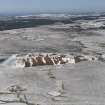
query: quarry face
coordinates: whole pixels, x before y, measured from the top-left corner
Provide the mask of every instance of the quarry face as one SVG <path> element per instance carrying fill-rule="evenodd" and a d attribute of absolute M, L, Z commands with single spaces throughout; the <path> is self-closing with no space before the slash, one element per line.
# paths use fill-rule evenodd
<path fill-rule="evenodd" d="M 0 63 L 1 61 L 0 68 L 0 105 L 6 104 L 7 105 L 57 105 L 104 105 L 105 103 L 105 33 L 104 26 L 105 22 L 104 18 L 100 18 L 96 20 L 90 20 L 86 21 L 84 20 L 76 21 L 70 24 L 60 24 L 46 25 L 37 27 L 16 29 L 10 30 L 0 31 Z M 25 63 L 21 61 L 22 65 L 22 68 L 16 68 L 16 57 L 23 57 L 22 60 L 30 54 L 36 54 L 39 58 L 39 54 L 42 57 L 37 59 L 37 63 L 32 63 L 36 66 L 31 66 L 27 67 L 24 65 L 29 60 L 25 60 Z M 50 66 L 49 62 L 49 58 L 52 62 Z M 50 55 L 54 53 L 54 58 Z M 74 61 L 70 61 L 72 57 Z M 40 59 L 44 62 L 41 63 Z M 66 60 L 64 59 L 67 55 Z M 70 62 L 75 62 L 71 64 Z M 60 56 L 63 55 L 63 58 Z M 43 60 L 44 57 L 45 63 Z M 45 59 L 46 57 L 47 55 L 47 59 Z M 32 57 L 31 60 L 32 62 Z"/>

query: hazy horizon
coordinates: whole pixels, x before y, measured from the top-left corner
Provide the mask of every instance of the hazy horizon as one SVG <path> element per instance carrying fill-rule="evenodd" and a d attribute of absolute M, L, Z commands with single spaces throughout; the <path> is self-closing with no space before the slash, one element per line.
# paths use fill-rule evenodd
<path fill-rule="evenodd" d="M 101 11 L 105 11 L 105 0 L 77 0 L 79 1 L 75 0 L 42 0 L 44 1 L 40 0 L 0 0 L 0 14 L 10 14 L 19 13 L 17 14 L 21 13 L 19 14 L 24 13 L 29 13 L 44 12 L 89 12 L 93 11 L 96 12 Z"/>

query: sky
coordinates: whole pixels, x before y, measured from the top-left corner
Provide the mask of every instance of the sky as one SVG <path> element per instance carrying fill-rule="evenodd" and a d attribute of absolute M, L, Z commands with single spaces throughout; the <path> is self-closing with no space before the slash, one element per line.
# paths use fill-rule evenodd
<path fill-rule="evenodd" d="M 28 12 L 33 13 L 39 11 L 41 12 L 42 10 L 42 12 L 47 11 L 101 11 L 105 10 L 105 0 L 0 0 L 0 13 L 20 13 L 25 12 L 30 13 Z"/>

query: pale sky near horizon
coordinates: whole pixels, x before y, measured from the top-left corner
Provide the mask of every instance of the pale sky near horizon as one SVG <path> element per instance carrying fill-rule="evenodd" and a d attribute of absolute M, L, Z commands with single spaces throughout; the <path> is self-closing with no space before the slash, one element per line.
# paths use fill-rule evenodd
<path fill-rule="evenodd" d="M 0 0 L 0 13 L 4 13 L 9 12 L 7 13 L 11 12 L 9 13 L 16 12 L 29 12 L 44 11 L 63 11 L 61 10 L 68 11 L 76 11 L 74 10 L 79 11 L 98 11 L 105 10 L 105 0 Z"/>

